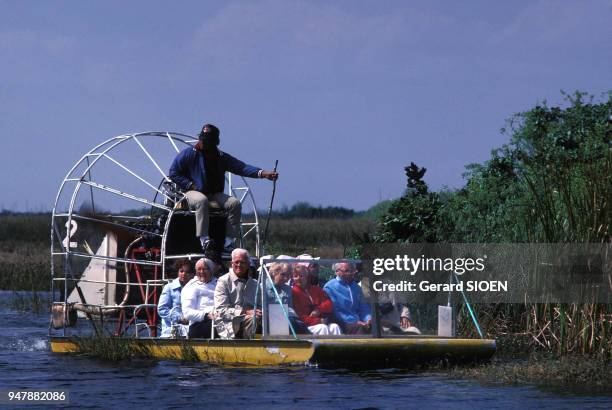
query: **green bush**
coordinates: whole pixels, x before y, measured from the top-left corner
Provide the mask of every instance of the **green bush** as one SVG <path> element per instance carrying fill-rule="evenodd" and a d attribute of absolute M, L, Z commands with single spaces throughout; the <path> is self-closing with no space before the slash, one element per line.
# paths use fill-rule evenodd
<path fill-rule="evenodd" d="M 510 142 L 493 151 L 490 159 L 483 164 L 471 164 L 466 167 L 466 186 L 454 191 L 429 192 L 423 178 L 425 170 L 412 163 L 406 170 L 408 189 L 404 196 L 392 204 L 388 212 L 382 216 L 375 238 L 376 242 L 444 242 L 467 243 L 541 242 L 546 243 L 569 242 L 587 243 L 611 241 L 612 161 L 612 92 L 604 101 L 596 103 L 593 98 L 578 92 L 572 95 L 564 95 L 569 107 L 564 108 L 539 105 L 529 111 L 514 115 L 502 131 L 510 136 Z M 477 305 L 476 310 L 480 321 L 488 325 L 489 336 L 516 334 L 528 335 L 532 347 L 561 354 L 582 353 L 609 356 L 612 340 L 611 306 L 601 304 L 534 304 L 526 305 Z M 470 319 L 460 306 L 459 329 L 465 336 L 473 336 Z"/>

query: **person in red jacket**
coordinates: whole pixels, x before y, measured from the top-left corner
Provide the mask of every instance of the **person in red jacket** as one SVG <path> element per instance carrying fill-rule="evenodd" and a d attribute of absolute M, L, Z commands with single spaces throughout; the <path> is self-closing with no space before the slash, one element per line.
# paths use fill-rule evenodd
<path fill-rule="evenodd" d="M 293 267 L 293 274 L 294 284 L 292 288 L 293 307 L 300 320 L 304 322 L 311 333 L 317 335 L 337 335 L 341 334 L 341 328 L 335 323 L 330 323 L 329 318 L 333 311 L 333 303 L 324 291 L 320 287 L 310 284 L 310 280 L 307 263 L 299 263 Z"/>

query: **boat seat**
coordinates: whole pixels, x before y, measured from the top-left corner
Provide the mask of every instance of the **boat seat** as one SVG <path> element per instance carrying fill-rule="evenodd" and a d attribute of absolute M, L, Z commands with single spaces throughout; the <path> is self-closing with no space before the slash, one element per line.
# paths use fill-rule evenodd
<path fill-rule="evenodd" d="M 225 217 L 228 215 L 225 209 L 223 209 L 220 203 L 216 201 L 209 201 L 209 212 L 210 216 Z M 196 211 L 193 211 L 188 208 L 187 201 L 184 199 L 175 204 L 174 208 L 176 213 L 181 213 L 185 214 L 189 213 L 193 213 Z"/>
<path fill-rule="evenodd" d="M 163 182 L 164 189 L 167 194 L 166 200 L 164 201 L 164 205 L 171 208 L 174 208 L 175 212 L 182 211 L 185 213 L 194 212 L 189 210 L 186 199 L 173 183 Z M 227 214 L 218 201 L 209 201 L 209 210 L 211 216 L 223 217 L 227 217 Z"/>

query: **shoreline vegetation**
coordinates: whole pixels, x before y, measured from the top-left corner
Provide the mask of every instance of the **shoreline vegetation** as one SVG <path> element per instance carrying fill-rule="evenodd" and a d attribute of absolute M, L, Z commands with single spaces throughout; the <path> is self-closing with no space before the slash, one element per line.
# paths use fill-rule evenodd
<path fill-rule="evenodd" d="M 525 357 L 494 357 L 490 363 L 474 366 L 455 367 L 448 370 L 449 377 L 475 380 L 482 384 L 497 385 L 524 385 L 528 384 L 567 391 L 596 394 L 610 394 L 610 388 L 612 384 L 612 373 L 609 362 L 599 357 L 571 355 L 557 357 L 542 353 L 532 353 Z"/>
<path fill-rule="evenodd" d="M 407 189 L 404 195 L 389 206 L 387 213 L 380 218 L 373 241 L 380 243 L 608 243 L 612 242 L 612 117 L 612 92 L 608 92 L 601 103 L 584 93 L 577 92 L 572 95 L 564 94 L 567 107 L 550 107 L 545 103 L 510 118 L 502 132 L 509 136 L 509 143 L 492 151 L 490 159 L 484 163 L 467 165 L 464 176 L 466 183 L 462 189 L 431 192 L 424 179 L 426 169 L 412 163 L 406 167 Z M 492 381 L 576 384 L 598 380 L 611 391 L 610 361 L 612 354 L 612 305 L 604 303 L 546 303 L 504 304 L 474 305 L 478 320 L 489 337 L 497 338 L 500 352 L 491 364 L 479 368 L 465 369 L 456 374 Z M 458 306 L 458 334 L 476 337 L 463 306 Z M 505 351 L 514 351 L 509 357 L 523 359 L 519 364 L 503 359 Z"/>
<path fill-rule="evenodd" d="M 373 234 L 376 228 L 376 220 L 367 213 L 357 213 L 351 210 L 344 210 L 355 215 L 348 217 L 336 217 L 336 209 L 345 209 L 336 207 L 322 208 L 312 207 L 320 216 L 308 218 L 300 214 L 294 215 L 291 208 L 286 212 L 289 216 L 278 210 L 269 226 L 267 250 L 270 254 L 294 254 L 308 253 L 324 258 L 340 258 L 350 253 L 357 246 Z M 50 227 L 51 217 L 50 213 L 19 213 L 3 211 L 0 214 L 0 290 L 9 290 L 46 291 L 50 290 Z M 325 209 L 332 209 L 329 213 L 325 213 Z M 304 203 L 295 206 L 303 207 Z"/>
<path fill-rule="evenodd" d="M 612 197 L 612 92 L 599 102 L 583 93 L 578 93 L 565 95 L 567 106 L 563 108 L 541 104 L 531 110 L 511 117 L 502 132 L 509 136 L 509 143 L 492 151 L 489 161 L 466 166 L 465 187 L 455 190 L 442 189 L 432 193 L 424 180 L 426 170 L 413 163 L 406 167 L 407 189 L 402 197 L 393 201 L 385 201 L 362 213 L 339 207 L 322 208 L 301 203 L 274 213 L 268 236 L 267 253 L 296 255 L 304 252 L 326 258 L 359 257 L 361 247 L 369 243 L 411 243 L 434 242 L 463 243 L 612 243 L 612 215 L 610 204 Z M 603 303 L 577 304 L 566 303 L 508 304 L 473 305 L 478 320 L 486 331 L 485 336 L 498 340 L 498 352 L 494 360 L 486 365 L 451 370 L 449 374 L 494 383 L 526 383 L 564 385 L 589 383 L 608 391 L 612 389 L 610 362 L 612 351 L 612 305 Z M 17 214 L 4 211 L 0 215 L 0 289 L 37 291 L 49 289 L 49 214 Z M 465 307 L 458 305 L 458 336 L 477 338 Z"/>

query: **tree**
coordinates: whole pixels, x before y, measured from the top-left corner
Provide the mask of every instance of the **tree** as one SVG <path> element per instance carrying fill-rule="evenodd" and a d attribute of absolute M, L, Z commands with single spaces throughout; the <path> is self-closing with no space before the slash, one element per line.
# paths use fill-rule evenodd
<path fill-rule="evenodd" d="M 483 164 L 471 164 L 466 167 L 466 185 L 460 190 L 431 193 L 423 179 L 426 169 L 412 164 L 405 168 L 409 188 L 404 196 L 392 204 L 387 213 L 381 217 L 375 241 L 382 242 L 609 242 L 611 238 L 610 227 L 612 220 L 610 205 L 612 198 L 612 93 L 607 94 L 607 100 L 596 104 L 582 92 L 564 96 L 569 104 L 567 108 L 549 107 L 544 103 L 527 112 L 516 114 L 508 120 L 508 126 L 501 131 L 510 135 L 510 142 L 492 151 L 491 158 Z"/>
<path fill-rule="evenodd" d="M 437 193 L 430 193 L 426 184 L 423 179 L 427 168 L 420 168 L 412 162 L 409 166 L 405 167 L 405 171 L 407 178 L 407 191 L 401 198 L 393 202 L 387 212 L 380 220 L 379 227 L 374 239 L 377 242 L 435 242 L 441 239 L 438 232 L 439 226 L 439 212 L 442 204 Z"/>
<path fill-rule="evenodd" d="M 467 184 L 453 196 L 444 218 L 454 222 L 450 240 L 472 242 L 610 242 L 612 187 L 612 99 L 610 94 L 607 101 L 597 104 L 584 102 L 586 94 L 576 92 L 573 96 L 566 95 L 569 106 L 565 109 L 540 105 L 529 111 L 515 115 L 508 122 L 508 128 L 503 131 L 511 135 L 511 142 L 492 152 L 492 158 L 483 165 L 475 164 L 469 165 L 466 172 Z"/>

